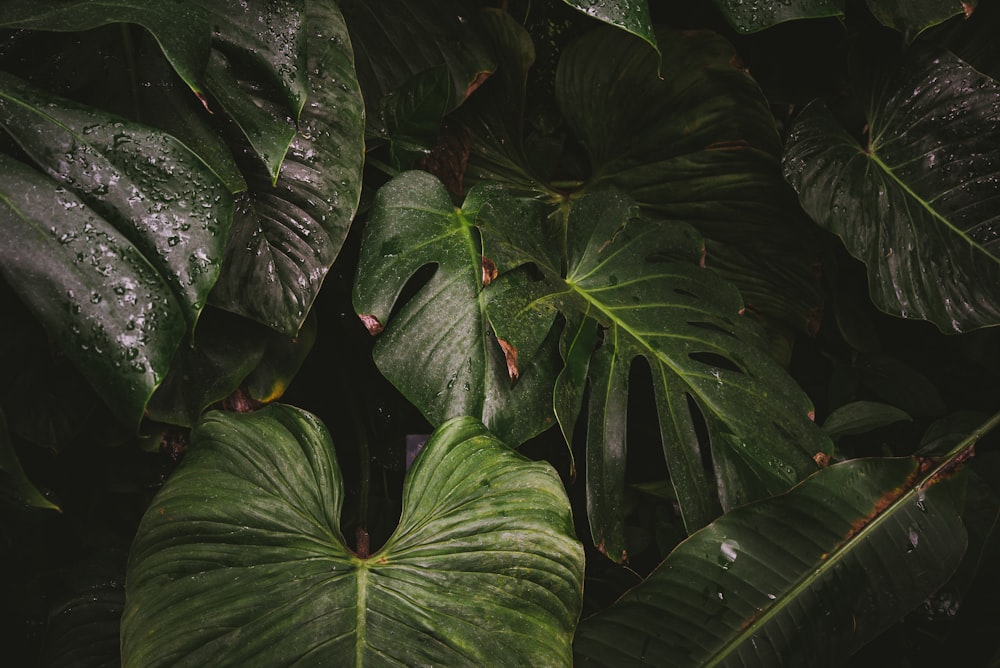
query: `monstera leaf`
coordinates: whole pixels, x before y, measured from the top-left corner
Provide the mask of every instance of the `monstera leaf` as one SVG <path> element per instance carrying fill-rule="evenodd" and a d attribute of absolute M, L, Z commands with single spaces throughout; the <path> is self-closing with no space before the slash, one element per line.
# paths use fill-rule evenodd
<path fill-rule="evenodd" d="M 678 666 L 737 666 L 846 665 L 847 657 L 943 585 L 962 560 L 968 537 L 959 514 L 951 477 L 956 466 L 971 455 L 973 444 L 1000 421 L 997 415 L 940 459 L 856 459 L 818 472 L 786 494 L 733 511 L 680 544 L 648 578 L 607 609 L 580 623 L 574 646 L 578 664 L 615 666 L 630 663 Z"/>
<path fill-rule="evenodd" d="M 211 298 L 216 305 L 253 319 L 294 337 L 305 319 L 325 277 L 344 242 L 359 201 L 364 150 L 363 139 L 364 124 L 363 103 L 354 72 L 351 43 L 345 25 L 335 4 L 309 0 L 306 13 L 309 98 L 299 120 L 299 131 L 292 142 L 276 183 L 272 186 L 270 173 L 253 163 L 245 169 L 251 193 L 239 203 L 225 257 L 224 271 Z M 256 101 L 273 114 L 280 114 L 280 108 L 260 98 Z"/>
<path fill-rule="evenodd" d="M 547 464 L 528 461 L 494 438 L 475 419 L 460 418 L 441 426 L 425 447 L 406 478 L 400 524 L 383 548 L 371 556 L 354 555 L 345 545 L 339 525 L 344 489 L 327 431 L 313 416 L 291 407 L 275 405 L 253 414 L 209 414 L 194 432 L 189 455 L 156 496 L 142 522 L 130 556 L 126 606 L 122 622 L 122 654 L 124 666 L 285 665 L 489 665 L 501 661 L 515 665 L 566 665 L 570 662 L 571 638 L 582 603 L 583 548 L 573 537 L 569 504 L 559 479 Z"/>
<path fill-rule="evenodd" d="M 867 265 L 871 296 L 878 308 L 895 315 L 929 320 L 944 332 L 960 332 L 1000 323 L 1000 218 L 996 212 L 1000 196 L 1000 132 L 994 122 L 1000 101 L 1000 85 L 951 54 L 918 49 L 878 80 L 869 98 L 864 142 L 859 143 L 849 130 L 842 128 L 821 102 L 812 102 L 797 118 L 791 130 L 784 161 L 785 176 L 798 192 L 803 207 L 818 224 L 840 236 L 849 252 Z"/>

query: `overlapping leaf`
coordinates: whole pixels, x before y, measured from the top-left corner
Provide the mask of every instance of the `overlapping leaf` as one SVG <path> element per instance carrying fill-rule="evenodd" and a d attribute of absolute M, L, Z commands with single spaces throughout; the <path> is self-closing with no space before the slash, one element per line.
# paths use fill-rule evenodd
<path fill-rule="evenodd" d="M 481 210 L 476 223 L 483 229 L 485 251 L 501 271 L 530 262 L 542 274 L 538 279 L 525 269 L 502 275 L 487 288 L 491 323 L 516 359 L 539 349 L 559 310 L 567 319 L 563 348 L 567 362 L 555 399 L 563 432 L 572 432 L 585 379 L 590 379 L 587 458 L 588 508 L 595 542 L 616 560 L 624 556 L 624 519 L 621 507 L 626 453 L 625 433 L 629 372 L 634 360 L 642 357 L 651 368 L 664 452 L 686 526 L 692 531 L 710 522 L 723 509 L 781 491 L 816 468 L 812 457 L 829 444 L 810 421 L 812 406 L 787 375 L 757 346 L 761 339 L 752 323 L 740 314 L 742 303 L 738 292 L 714 272 L 699 265 L 703 248 L 700 236 L 688 225 L 638 218 L 639 207 L 626 196 L 610 193 L 595 193 L 576 201 L 566 222 L 566 274 L 562 277 L 558 253 L 547 249 L 542 220 L 525 215 L 523 205 L 494 198 Z M 708 441 L 699 443 L 697 423 L 707 426 Z M 585 342 L 597 340 L 599 326 L 601 343 L 589 351 Z"/>
<path fill-rule="evenodd" d="M 472 193 L 461 210 L 455 208 L 446 189 L 435 177 L 423 172 L 406 172 L 379 190 L 367 223 L 354 290 L 354 306 L 371 333 L 380 335 L 373 354 L 381 372 L 436 425 L 456 415 L 474 415 L 510 443 L 520 443 L 551 425 L 551 387 L 559 362 L 554 346 L 536 357 L 534 366 L 524 365 L 519 382 L 512 387 L 505 358 L 489 324 L 482 287 L 490 272 L 483 259 L 474 219 L 482 199 Z M 409 281 L 432 267 L 433 275 L 414 290 L 403 292 Z"/>
<path fill-rule="evenodd" d="M 362 98 L 354 73 L 351 43 L 343 20 L 334 4 L 310 0 L 307 4 L 309 99 L 299 120 L 299 131 L 292 143 L 276 184 L 272 187 L 268 173 L 250 166 L 246 172 L 251 194 L 240 202 L 225 257 L 225 270 L 212 296 L 215 304 L 251 318 L 292 336 L 297 333 L 346 237 L 360 198 L 364 119 Z M 263 99 L 258 101 L 273 114 L 281 111 Z"/>
<path fill-rule="evenodd" d="M 896 0 L 866 1 L 869 9 L 882 24 L 904 33 L 910 42 L 918 35 L 925 30 L 941 23 L 952 17 L 960 15 L 971 16 L 976 2 L 964 2 L 960 0 Z"/>
<path fill-rule="evenodd" d="M 786 494 L 733 511 L 680 544 L 650 576 L 611 607 L 580 623 L 574 646 L 578 665 L 621 665 L 623 661 L 675 666 L 844 665 L 846 658 L 945 583 L 962 559 L 968 538 L 947 479 L 953 468 L 970 454 L 974 442 L 998 423 L 997 415 L 938 462 L 916 459 L 858 459 L 820 471 Z"/>
<path fill-rule="evenodd" d="M 125 667 L 237 664 L 428 665 L 486 665 L 502 661 L 519 665 L 564 665 L 570 662 L 571 636 L 581 609 L 583 548 L 573 537 L 569 505 L 560 481 L 548 465 L 527 461 L 491 436 L 477 421 L 466 417 L 444 424 L 428 443 L 407 477 L 399 526 L 383 548 L 369 558 L 353 554 L 343 542 L 339 518 L 344 491 L 328 433 L 314 417 L 297 409 L 276 405 L 251 414 L 210 414 L 194 432 L 191 449 L 184 462 L 160 491 L 143 520 L 130 556 L 122 634 L 122 656 Z"/>
<path fill-rule="evenodd" d="M 640 37 L 657 50 L 657 40 L 653 28 L 647 0 L 563 0 L 566 4 L 594 18 Z"/>
<path fill-rule="evenodd" d="M 733 28 L 741 33 L 754 33 L 784 22 L 792 20 L 842 16 L 844 11 L 832 0 L 712 0 Z"/>
<path fill-rule="evenodd" d="M 783 159 L 786 177 L 798 192 L 803 207 L 818 224 L 840 236 L 849 252 L 867 264 L 871 297 L 881 310 L 904 317 L 928 319 L 944 332 L 959 332 L 1000 323 L 1000 160 L 1000 85 L 952 55 L 919 49 L 881 77 L 871 93 L 867 107 L 866 141 L 859 143 L 849 130 L 842 128 L 821 102 L 813 102 L 795 119 Z"/>

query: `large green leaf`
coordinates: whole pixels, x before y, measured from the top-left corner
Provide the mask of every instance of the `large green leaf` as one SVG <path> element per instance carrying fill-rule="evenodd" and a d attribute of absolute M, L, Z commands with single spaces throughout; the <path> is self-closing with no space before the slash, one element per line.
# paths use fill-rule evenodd
<path fill-rule="evenodd" d="M 719 10 L 736 31 L 744 34 L 757 32 L 786 21 L 804 19 L 843 16 L 843 11 L 835 0 L 712 0 Z"/>
<path fill-rule="evenodd" d="M 904 33 L 909 42 L 923 31 L 957 15 L 971 15 L 976 3 L 959 0 L 883 0 L 867 0 L 866 4 L 871 12 L 882 24 Z"/>
<path fill-rule="evenodd" d="M 636 0 L 631 2 L 619 0 L 563 0 L 566 4 L 594 18 L 640 37 L 657 50 L 657 39 L 654 33 L 647 0 Z"/>
<path fill-rule="evenodd" d="M 424 172 L 406 172 L 379 190 L 365 229 L 354 292 L 354 306 L 371 333 L 380 335 L 373 353 L 381 372 L 403 392 L 435 425 L 457 415 L 474 415 L 507 441 L 518 444 L 551 425 L 551 388 L 558 361 L 554 345 L 538 356 L 534 365 L 523 365 L 518 381 L 512 388 L 505 357 L 488 321 L 482 288 L 490 273 L 484 263 L 474 219 L 482 199 L 472 193 L 461 210 L 454 207 L 447 189 L 433 176 Z M 432 276 L 394 312 L 394 307 L 412 277 L 426 267 L 434 267 Z"/>
<path fill-rule="evenodd" d="M 130 555 L 126 608 L 122 623 L 122 654 L 124 666 L 314 665 L 564 665 L 570 662 L 570 645 L 582 598 L 583 550 L 573 536 L 569 504 L 559 479 L 547 464 L 527 461 L 493 437 L 471 418 L 452 420 L 435 432 L 407 476 L 400 525 L 382 549 L 369 557 L 356 555 L 344 545 L 339 518 L 344 491 L 328 433 L 314 417 L 291 407 L 275 405 L 253 414 L 209 414 L 195 431 L 187 458 L 160 491 L 144 517 Z"/>
<path fill-rule="evenodd" d="M 0 72 L 0 124 L 47 174 L 74 193 L 123 233 L 165 278 L 193 328 L 219 273 L 222 253 L 233 214 L 232 196 L 213 173 L 195 154 L 168 134 L 45 94 L 13 76 Z"/>
<path fill-rule="evenodd" d="M 334 4 L 312 0 L 307 3 L 309 98 L 299 120 L 299 132 L 293 140 L 276 184 L 272 188 L 270 175 L 260 168 L 248 167 L 246 172 L 251 194 L 240 202 L 226 251 L 224 270 L 212 296 L 215 304 L 251 318 L 292 336 L 296 335 L 346 237 L 360 198 L 364 124 L 363 102 L 354 72 L 351 43 L 343 20 Z M 280 109 L 268 105 L 270 112 L 280 114 Z"/>
<path fill-rule="evenodd" d="M 689 225 L 639 218 L 639 206 L 623 195 L 597 192 L 576 201 L 566 221 L 566 270 L 563 276 L 559 253 L 547 249 L 541 230 L 544 222 L 495 197 L 481 211 L 476 223 L 483 229 L 485 250 L 502 274 L 486 290 L 491 323 L 514 360 L 539 349 L 559 310 L 567 317 L 563 348 L 567 363 L 558 387 L 573 399 L 556 396 L 557 416 L 565 434 L 573 430 L 585 376 L 590 382 L 587 457 L 588 509 L 595 543 L 615 559 L 624 557 L 624 517 L 621 500 L 624 484 L 629 373 L 634 360 L 642 357 L 651 369 L 664 453 L 686 527 L 690 532 L 710 522 L 724 509 L 780 492 L 815 469 L 814 455 L 830 446 L 811 420 L 813 410 L 807 398 L 776 363 L 759 348 L 760 336 L 753 322 L 741 315 L 742 302 L 736 288 L 699 264 L 703 250 L 701 238 Z M 523 271 L 504 273 L 507 269 L 530 262 L 543 276 Z M 699 443 L 697 423 L 707 426 L 707 440 Z M 598 326 L 602 341 L 589 351 L 579 346 L 595 341 Z"/>
<path fill-rule="evenodd" d="M 798 192 L 802 206 L 818 224 L 840 236 L 849 252 L 867 265 L 871 295 L 878 308 L 898 316 L 930 320 L 944 332 L 959 332 L 1000 323 L 1000 220 L 996 211 L 1000 196 L 1000 130 L 995 122 L 1000 102 L 1000 85 L 951 54 L 914 50 L 898 67 L 890 68 L 878 80 L 868 100 L 865 140 L 859 143 L 849 130 L 842 128 L 821 102 L 812 102 L 792 125 L 784 159 L 785 176 Z"/>
<path fill-rule="evenodd" d="M 739 666 L 844 665 L 848 656 L 944 584 L 963 558 L 967 537 L 947 477 L 971 452 L 975 441 L 1000 421 L 997 415 L 941 460 L 911 459 L 860 459 L 839 464 L 819 472 L 784 495 L 735 510 L 686 540 L 645 580 L 608 609 L 580 623 L 574 645 L 578 664 L 617 666 L 630 663 L 679 666 Z"/>

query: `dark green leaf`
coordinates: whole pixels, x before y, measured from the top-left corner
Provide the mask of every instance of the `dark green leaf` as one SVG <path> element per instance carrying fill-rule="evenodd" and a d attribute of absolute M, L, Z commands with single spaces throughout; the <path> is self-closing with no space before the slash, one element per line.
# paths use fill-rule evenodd
<path fill-rule="evenodd" d="M 876 355 L 872 356 L 860 356 L 855 360 L 853 368 L 860 382 L 872 391 L 883 401 L 900 408 L 910 415 L 915 417 L 940 416 L 946 411 L 945 401 L 940 392 L 931 380 L 918 371 L 898 360 L 887 356 Z"/>
<path fill-rule="evenodd" d="M 444 185 L 425 172 L 405 172 L 378 191 L 365 231 L 354 290 L 354 307 L 372 334 L 382 332 L 373 353 L 380 370 L 435 424 L 458 415 L 474 415 L 511 443 L 518 444 L 551 425 L 551 387 L 558 361 L 554 341 L 537 357 L 535 365 L 522 365 L 514 387 L 505 356 L 488 321 L 482 288 L 487 271 L 474 221 L 481 201 L 473 191 L 462 209 L 455 209 Z M 408 281 L 425 267 L 434 267 L 432 276 L 389 318 Z"/>
<path fill-rule="evenodd" d="M 883 25 L 893 28 L 905 34 L 908 41 L 912 41 L 915 37 L 928 28 L 939 24 L 954 16 L 971 14 L 975 3 L 957 0 L 866 0 L 869 10 Z"/>
<path fill-rule="evenodd" d="M 689 666 L 804 665 L 844 665 L 847 657 L 944 584 L 963 558 L 968 538 L 946 481 L 954 467 L 970 455 L 973 444 L 1000 421 L 997 415 L 939 462 L 914 459 L 857 459 L 818 472 L 786 494 L 732 511 L 681 544 L 647 579 L 606 610 L 584 621 L 578 629 L 574 647 L 579 664 L 608 665 L 643 662 L 653 665 Z"/>
<path fill-rule="evenodd" d="M 494 438 L 476 421 L 465 417 L 444 424 L 426 445 L 406 479 L 400 524 L 383 548 L 370 557 L 355 555 L 345 545 L 339 528 L 343 486 L 328 434 L 314 416 L 279 404 L 251 414 L 209 414 L 194 432 L 189 455 L 155 498 L 143 520 L 130 556 L 127 603 L 122 625 L 124 666 L 198 666 L 227 664 L 434 665 L 489 665 L 501 660 L 516 665 L 566 665 L 570 660 L 570 643 L 582 601 L 583 548 L 573 537 L 569 504 L 559 479 L 547 464 L 527 461 Z"/>
<path fill-rule="evenodd" d="M 840 407 L 833 411 L 823 423 L 823 429 L 830 437 L 835 438 L 844 435 L 862 434 L 900 421 L 909 421 L 913 419 L 904 411 L 892 405 L 869 401 L 856 401 Z"/>
<path fill-rule="evenodd" d="M 9 436 L 4 412 L 0 409 L 0 488 L 9 486 L 17 503 L 21 503 L 37 508 L 55 510 L 61 512 L 60 507 L 50 501 L 34 486 L 25 473 L 15 452 Z M 2 496 L 11 496 L 6 493 Z"/>
<path fill-rule="evenodd" d="M 867 265 L 872 299 L 880 309 L 901 317 L 928 319 L 944 332 L 959 332 L 1000 323 L 1000 221 L 997 210 L 1000 194 L 1000 85 L 950 54 L 917 50 L 879 79 L 868 101 L 866 140 L 861 143 L 840 126 L 822 103 L 813 101 L 798 117 L 791 130 L 784 161 L 785 176 L 798 192 L 803 207 L 818 224 L 840 236 L 848 250 Z"/>
<path fill-rule="evenodd" d="M 844 14 L 837 3 L 832 0 L 712 0 L 719 10 L 736 31 L 744 34 L 757 32 L 786 21 L 801 19 L 832 17 L 839 17 Z"/>
<path fill-rule="evenodd" d="M 647 0 L 562 0 L 568 5 L 587 15 L 633 34 L 646 41 L 649 45 L 658 50 L 657 39 L 654 33 Z"/>
<path fill-rule="evenodd" d="M 151 395 L 166 372 L 185 330 L 184 313 L 166 281 L 126 237 L 69 191 L 29 167 L 0 154 L 0 171 L 5 175 L 0 187 L 0 220 L 5 242 L 0 245 L 0 267 L 6 280 L 115 413 L 127 423 L 137 424 Z"/>
<path fill-rule="evenodd" d="M 401 87 L 383 98 L 378 117 L 381 121 L 386 134 L 385 138 L 390 142 L 390 153 L 394 168 L 398 170 L 408 170 L 415 160 L 428 152 L 435 142 L 448 105 L 450 80 L 447 68 L 443 66 L 434 67 L 416 75 Z"/>
<path fill-rule="evenodd" d="M 296 335 L 346 237 L 360 198 L 361 172 L 364 157 L 363 134 L 363 102 L 354 74 L 351 44 L 343 20 L 334 4 L 309 0 L 308 5 L 308 67 L 311 96 L 302 113 L 296 135 L 276 185 L 271 187 L 270 177 L 259 169 L 248 172 L 251 195 L 240 204 L 226 251 L 224 271 L 212 296 L 214 304 L 259 321 L 290 336 Z"/>

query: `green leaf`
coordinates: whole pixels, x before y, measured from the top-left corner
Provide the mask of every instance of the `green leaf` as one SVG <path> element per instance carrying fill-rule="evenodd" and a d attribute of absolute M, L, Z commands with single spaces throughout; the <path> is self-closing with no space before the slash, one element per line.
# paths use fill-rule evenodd
<path fill-rule="evenodd" d="M 0 154 L 0 170 L 5 177 L 0 186 L 0 222 L 5 242 L 0 245 L 0 268 L 5 279 L 119 418 L 130 424 L 138 424 L 148 400 L 169 367 L 171 359 L 185 331 L 184 313 L 165 279 L 123 234 L 69 191 L 25 165 Z"/>
<path fill-rule="evenodd" d="M 196 666 L 228 664 L 435 665 L 488 665 L 498 660 L 517 665 L 564 665 L 570 662 L 570 642 L 582 603 L 583 548 L 573 537 L 569 504 L 559 479 L 547 464 L 528 461 L 494 438 L 477 421 L 463 417 L 443 425 L 426 445 L 406 479 L 400 525 L 381 550 L 369 557 L 355 555 L 344 545 L 339 520 L 344 490 L 327 431 L 314 417 L 291 407 L 275 405 L 251 414 L 210 413 L 193 433 L 189 454 L 158 494 L 143 519 L 130 555 L 126 608 L 122 622 L 122 654 L 124 666 Z"/>
<path fill-rule="evenodd" d="M 114 23 L 131 23 L 143 26 L 155 37 L 167 58 L 180 76 L 196 94 L 201 94 L 203 72 L 210 53 L 212 28 L 206 13 L 195 3 L 136 2 L 132 0 L 62 0 L 43 2 L 36 0 L 5 0 L 0 7 L 0 26 L 15 28 L 68 32 L 79 32 Z"/>
<path fill-rule="evenodd" d="M 748 310 L 771 317 L 796 332 L 816 330 L 821 297 L 815 269 L 819 248 L 782 177 L 780 166 L 781 144 L 768 103 L 754 80 L 746 73 L 733 46 L 717 35 L 706 32 L 660 31 L 664 75 L 658 76 L 659 58 L 650 49 L 615 30 L 605 29 L 588 34 L 564 52 L 557 74 L 556 95 L 566 120 L 587 151 L 592 171 L 582 190 L 591 191 L 612 187 L 625 191 L 656 217 L 690 223 L 704 236 L 707 248 L 706 264 L 716 268 L 742 291 Z"/>
<path fill-rule="evenodd" d="M 502 273 L 487 289 L 489 316 L 498 336 L 520 355 L 536 350 L 560 311 L 567 317 L 562 350 L 567 363 L 557 387 L 572 398 L 555 397 L 564 434 L 570 434 L 576 418 L 572 402 L 580 402 L 583 373 L 589 374 L 590 392 L 587 452 L 588 511 L 595 543 L 616 560 L 624 555 L 623 489 L 626 452 L 625 435 L 629 372 L 634 361 L 642 357 L 651 369 L 664 453 L 686 527 L 690 532 L 710 522 L 724 509 L 779 492 L 816 469 L 813 456 L 830 445 L 810 421 L 813 407 L 782 369 L 757 347 L 760 337 L 753 323 L 741 315 L 740 293 L 714 272 L 701 266 L 702 240 L 689 225 L 639 218 L 637 205 L 624 195 L 604 192 L 577 199 L 566 220 L 567 270 L 562 278 L 559 259 L 539 249 L 543 220 L 516 214 L 498 198 L 490 200 L 477 217 L 488 253 Z M 543 276 L 525 280 L 525 271 L 503 272 L 511 267 L 531 263 Z M 589 369 L 577 344 L 594 341 L 599 326 L 602 341 L 589 351 Z M 699 442 L 696 423 L 707 426 L 707 441 Z"/>
<path fill-rule="evenodd" d="M 904 33 L 908 42 L 912 41 L 922 32 L 955 16 L 961 15 L 970 16 L 976 3 L 959 0 L 886 0 L 865 0 L 868 8 L 876 19 L 884 25 Z"/>
<path fill-rule="evenodd" d="M 566 4 L 591 17 L 635 35 L 646 41 L 651 46 L 658 51 L 657 39 L 654 33 L 647 0 L 637 0 L 633 2 L 618 0 L 563 0 Z"/>
<path fill-rule="evenodd" d="M 435 425 L 458 415 L 474 415 L 508 442 L 518 444 L 551 425 L 551 389 L 558 362 L 554 340 L 531 366 L 524 365 L 513 388 L 505 355 L 491 328 L 482 291 L 486 270 L 475 223 L 481 195 L 472 192 L 461 210 L 454 207 L 447 189 L 433 176 L 424 172 L 406 172 L 382 187 L 375 198 L 365 230 L 353 295 L 354 308 L 373 335 L 381 333 L 373 354 L 380 371 Z M 400 300 L 408 281 L 426 267 L 433 267 L 433 275 Z"/>
<path fill-rule="evenodd" d="M 364 151 L 363 138 L 364 125 L 363 102 L 354 73 L 352 49 L 346 27 L 335 5 L 311 0 L 307 4 L 309 86 L 312 93 L 299 121 L 299 131 L 292 143 L 276 184 L 272 187 L 269 175 L 258 169 L 246 170 L 252 194 L 240 204 L 227 247 L 223 273 L 212 295 L 213 304 L 258 321 L 294 337 L 306 317 L 328 271 L 343 245 L 359 202 Z"/>
<path fill-rule="evenodd" d="M 814 665 L 845 665 L 847 657 L 944 584 L 963 558 L 968 537 L 945 481 L 957 465 L 970 455 L 974 443 L 1000 420 L 997 415 L 943 459 L 934 463 L 919 459 L 857 459 L 818 472 L 786 494 L 732 511 L 679 545 L 651 575 L 611 607 L 580 623 L 574 647 L 579 664 L 612 665 L 634 662 L 673 666 Z"/>
<path fill-rule="evenodd" d="M 823 430 L 833 438 L 845 435 L 862 434 L 901 421 L 911 421 L 912 419 L 906 412 L 894 406 L 877 402 L 867 401 L 856 401 L 844 405 L 831 412 L 823 424 Z"/>
<path fill-rule="evenodd" d="M 51 178 L 74 193 L 119 230 L 136 246 L 169 284 L 192 329 L 195 323 L 218 276 L 223 247 L 233 214 L 231 195 L 212 172 L 196 155 L 168 134 L 51 96 L 14 77 L 0 72 L 0 124 Z"/>
<path fill-rule="evenodd" d="M 730 24 L 737 32 L 745 34 L 757 32 L 787 21 L 793 20 L 843 16 L 843 12 L 834 0 L 712 0 L 716 6 Z"/>
<path fill-rule="evenodd" d="M 803 110 L 792 126 L 784 160 L 785 176 L 798 192 L 801 205 L 819 225 L 839 236 L 850 253 L 867 264 L 871 298 L 881 310 L 897 316 L 930 320 L 944 332 L 960 332 L 1000 323 L 1000 222 L 996 213 L 1000 195 L 1000 133 L 995 122 L 1000 104 L 1000 85 L 950 54 L 917 50 L 879 79 L 868 100 L 866 140 L 860 143 L 834 119 L 822 102 L 813 102 Z"/>
<path fill-rule="evenodd" d="M 47 499 L 28 478 L 22 467 L 11 442 L 4 412 L 0 409 L 0 488 L 9 486 L 12 490 L 16 501 L 36 508 L 53 510 L 61 512 L 61 508 Z"/>

